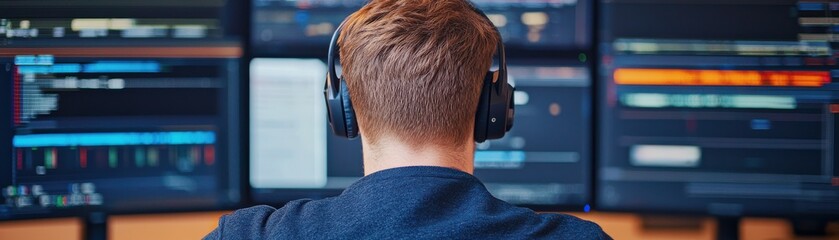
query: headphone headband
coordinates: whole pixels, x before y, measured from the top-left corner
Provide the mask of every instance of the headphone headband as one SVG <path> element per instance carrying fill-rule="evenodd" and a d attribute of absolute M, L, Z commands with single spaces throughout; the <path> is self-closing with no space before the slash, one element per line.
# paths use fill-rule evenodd
<path fill-rule="evenodd" d="M 466 1 L 473 11 L 484 18 L 488 24 L 492 27 L 499 39 L 496 49 L 495 57 L 498 61 L 498 76 L 504 76 L 501 80 L 504 82 L 494 82 L 494 84 L 507 84 L 507 73 L 506 56 L 504 44 L 501 38 L 501 33 L 488 16 L 471 1 Z"/>
<path fill-rule="evenodd" d="M 340 78 L 337 74 L 335 64 L 335 60 L 340 58 L 340 46 L 338 45 L 338 41 L 341 32 L 347 20 L 346 17 L 338 26 L 332 36 L 330 42 L 327 59 L 328 69 L 327 83 L 334 87 L 339 85 Z M 492 28 L 499 38 L 496 51 L 495 57 L 498 61 L 499 67 L 498 71 L 500 76 L 506 76 L 507 74 L 506 57 L 505 48 L 500 36 L 501 36 L 500 32 L 490 19 L 482 10 L 478 8 L 470 1 L 466 1 L 467 3 L 474 12 L 483 17 Z M 338 93 L 338 88 L 332 87 L 332 94 L 337 95 Z M 506 83 L 507 81 L 506 77 L 504 77 L 502 83 Z M 495 82 L 493 83 L 500 84 L 499 82 Z"/>
<path fill-rule="evenodd" d="M 340 36 L 340 33 L 346 21 L 346 20 L 342 21 L 333 34 L 331 38 L 330 45 L 328 51 L 327 62 L 328 66 L 327 71 L 327 80 L 325 84 L 327 84 L 326 88 L 332 91 L 328 94 L 335 96 L 339 93 L 339 89 L 335 86 L 339 86 L 340 77 L 338 76 L 336 71 L 335 60 L 339 58 L 340 51 L 337 43 Z"/>

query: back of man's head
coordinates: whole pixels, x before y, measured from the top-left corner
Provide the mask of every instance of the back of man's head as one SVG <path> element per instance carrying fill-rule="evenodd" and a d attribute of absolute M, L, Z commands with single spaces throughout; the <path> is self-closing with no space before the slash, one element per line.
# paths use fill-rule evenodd
<path fill-rule="evenodd" d="M 373 0 L 364 7 L 348 17 L 339 39 L 341 63 L 364 139 L 373 144 L 382 141 L 397 141 L 416 146 L 434 145 L 459 148 L 472 143 L 475 114 L 483 80 L 492 63 L 492 58 L 500 38 L 489 21 L 474 10 L 466 0 Z"/>

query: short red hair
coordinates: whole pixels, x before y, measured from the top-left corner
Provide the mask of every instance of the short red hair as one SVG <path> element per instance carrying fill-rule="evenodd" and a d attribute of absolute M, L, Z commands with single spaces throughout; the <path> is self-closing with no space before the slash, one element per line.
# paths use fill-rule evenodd
<path fill-rule="evenodd" d="M 372 0 L 365 6 L 348 17 L 339 40 L 341 63 L 356 113 L 365 133 L 364 138 L 374 143 L 384 136 L 396 137 L 409 144 L 430 144 L 459 147 L 471 143 L 478 100 L 484 78 L 492 63 L 492 58 L 500 39 L 491 23 L 464 0 Z"/>

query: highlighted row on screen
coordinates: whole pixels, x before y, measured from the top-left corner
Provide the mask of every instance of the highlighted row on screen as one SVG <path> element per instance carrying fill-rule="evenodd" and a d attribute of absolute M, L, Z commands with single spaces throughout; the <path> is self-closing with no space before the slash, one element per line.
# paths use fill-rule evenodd
<path fill-rule="evenodd" d="M 114 133 L 73 133 L 51 134 L 41 134 L 19 135 L 13 137 L 13 147 L 54 147 L 77 146 L 113 146 L 136 145 L 177 145 L 200 144 L 214 144 L 216 139 L 215 133 L 208 131 L 186 131 L 182 132 L 136 132 Z"/>
<path fill-rule="evenodd" d="M 633 145 L 630 150 L 630 161 L 633 166 L 656 167 L 695 167 L 699 165 L 701 157 L 701 150 L 698 146 L 682 145 Z"/>
<path fill-rule="evenodd" d="M 705 54 L 759 56 L 831 56 L 833 53 L 829 43 L 825 42 L 773 41 L 740 41 L 722 40 L 718 41 L 698 40 L 650 39 L 616 39 L 612 45 L 614 50 L 620 53 L 641 54 Z M 807 18 L 801 18 L 802 24 L 806 24 Z"/>
<path fill-rule="evenodd" d="M 621 104 L 628 107 L 643 108 L 725 108 L 748 109 L 795 109 L 797 105 L 797 101 L 795 97 L 789 96 L 758 95 L 748 95 L 734 94 L 730 95 L 722 94 L 676 94 L 654 93 L 629 93 L 621 95 L 620 100 Z"/>
<path fill-rule="evenodd" d="M 681 69 L 647 69 L 621 68 L 614 71 L 614 80 L 617 85 L 667 85 L 690 86 L 771 86 L 794 87 L 820 87 L 831 82 L 830 72 L 826 71 L 769 71 L 747 70 L 703 70 Z"/>
<path fill-rule="evenodd" d="M 161 71 L 160 63 L 147 61 L 101 61 L 87 64 L 68 63 L 54 64 L 42 64 L 22 65 L 18 67 L 18 72 L 22 74 L 39 74 L 62 73 L 157 73 Z"/>
<path fill-rule="evenodd" d="M 525 161 L 530 162 L 571 163 L 580 161 L 580 154 L 577 152 L 563 152 L 553 151 L 549 152 L 512 150 L 506 151 L 479 150 L 475 152 L 474 159 L 475 163 L 492 162 L 509 162 L 520 163 Z"/>

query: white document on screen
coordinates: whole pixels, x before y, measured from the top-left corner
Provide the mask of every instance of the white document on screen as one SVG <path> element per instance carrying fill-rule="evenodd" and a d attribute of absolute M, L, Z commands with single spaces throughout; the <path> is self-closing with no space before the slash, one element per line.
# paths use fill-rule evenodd
<path fill-rule="evenodd" d="M 326 66 L 322 61 L 315 59 L 276 59 L 258 58 L 251 61 L 250 66 L 250 181 L 253 188 L 319 188 L 324 186 L 327 180 L 326 157 L 326 115 L 323 96 L 324 79 L 326 75 Z"/>

